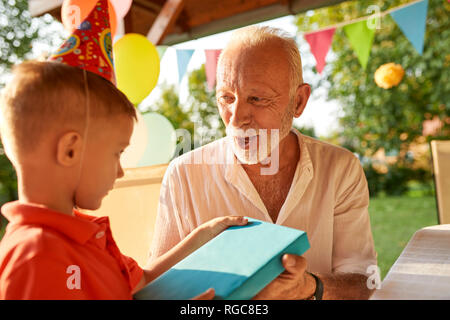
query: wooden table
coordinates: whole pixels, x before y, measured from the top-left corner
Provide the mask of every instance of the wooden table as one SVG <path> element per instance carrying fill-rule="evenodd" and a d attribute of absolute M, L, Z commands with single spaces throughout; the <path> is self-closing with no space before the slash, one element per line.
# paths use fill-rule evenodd
<path fill-rule="evenodd" d="M 450 224 L 446 224 L 423 228 L 417 231 L 413 236 L 382 282 L 381 289 L 376 290 L 370 299 L 373 300 L 385 300 L 383 299 L 396 300 L 401 299 L 408 300 L 425 299 L 423 300 L 438 299 L 450 299 Z"/>

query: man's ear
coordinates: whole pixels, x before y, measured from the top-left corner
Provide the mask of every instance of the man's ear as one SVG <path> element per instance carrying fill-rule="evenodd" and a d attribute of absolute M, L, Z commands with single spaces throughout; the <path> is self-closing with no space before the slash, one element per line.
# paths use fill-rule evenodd
<path fill-rule="evenodd" d="M 303 83 L 297 88 L 296 93 L 296 97 L 297 101 L 295 110 L 294 115 L 295 118 L 298 118 L 303 112 L 306 106 L 306 105 L 311 93 L 311 89 L 310 85 L 306 83 Z"/>
<path fill-rule="evenodd" d="M 56 155 L 57 159 L 57 163 L 63 166 L 70 167 L 80 162 L 83 146 L 83 141 L 81 136 L 78 132 L 72 131 L 66 133 L 59 138 L 57 145 L 57 151 Z"/>

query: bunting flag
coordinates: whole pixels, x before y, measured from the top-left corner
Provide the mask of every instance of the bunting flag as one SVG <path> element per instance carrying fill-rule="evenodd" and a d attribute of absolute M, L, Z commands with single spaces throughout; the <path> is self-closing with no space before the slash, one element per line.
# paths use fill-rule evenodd
<path fill-rule="evenodd" d="M 316 61 L 316 68 L 319 73 L 321 73 L 325 65 L 325 59 L 328 52 L 331 46 L 332 41 L 336 28 L 327 29 L 322 31 L 306 34 L 305 37 L 306 41 L 310 44 L 311 53 L 313 54 Z"/>
<path fill-rule="evenodd" d="M 374 37 L 375 28 L 369 28 L 366 19 L 355 23 L 344 26 L 344 31 L 351 45 L 357 56 L 360 63 L 365 71 L 367 64 Z"/>
<path fill-rule="evenodd" d="M 213 90 L 216 83 L 216 74 L 218 59 L 222 50 L 220 49 L 206 49 L 205 52 L 206 61 L 205 66 L 208 89 Z"/>
<path fill-rule="evenodd" d="M 427 10 L 428 6 L 428 0 L 424 0 L 413 4 L 406 7 L 400 10 L 395 11 L 390 13 L 390 14 L 404 34 L 408 39 L 421 56 L 423 52 L 424 40 L 426 25 Z"/>
<path fill-rule="evenodd" d="M 168 47 L 169 46 L 163 45 L 162 46 L 158 46 L 156 47 L 159 57 L 160 61 L 161 61 Z"/>
<path fill-rule="evenodd" d="M 380 19 L 386 15 L 390 14 L 405 35 L 419 53 L 422 54 L 423 50 L 426 25 L 427 10 L 428 6 L 428 0 L 416 0 L 370 16 L 360 17 L 350 21 L 346 21 L 311 32 L 304 34 L 305 39 L 309 44 L 316 61 L 316 68 L 320 74 L 325 66 L 325 58 L 329 49 L 330 49 L 333 35 L 337 28 L 343 27 L 346 35 L 349 40 L 352 47 L 355 52 L 362 67 L 366 68 L 372 45 L 376 28 L 368 24 L 368 20 L 375 19 Z"/>
<path fill-rule="evenodd" d="M 192 49 L 176 49 L 178 67 L 179 83 L 180 83 L 185 74 L 187 70 L 187 67 L 194 52 L 194 50 Z"/>

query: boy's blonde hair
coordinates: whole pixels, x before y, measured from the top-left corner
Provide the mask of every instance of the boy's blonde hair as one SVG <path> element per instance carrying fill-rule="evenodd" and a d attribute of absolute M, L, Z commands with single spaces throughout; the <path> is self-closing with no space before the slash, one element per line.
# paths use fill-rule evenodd
<path fill-rule="evenodd" d="M 81 69 L 56 62 L 29 61 L 13 67 L 12 79 L 3 90 L 0 99 L 0 126 L 2 138 L 8 142 L 15 152 L 30 152 L 37 145 L 45 133 L 59 129 L 76 130 L 82 133 L 86 125 L 87 115 L 86 113 L 89 109 L 89 118 L 90 124 L 100 118 L 106 119 L 113 116 L 123 115 L 136 120 L 136 112 L 132 103 L 110 82 L 95 74 Z M 89 108 L 87 106 L 86 90 L 88 92 Z"/>

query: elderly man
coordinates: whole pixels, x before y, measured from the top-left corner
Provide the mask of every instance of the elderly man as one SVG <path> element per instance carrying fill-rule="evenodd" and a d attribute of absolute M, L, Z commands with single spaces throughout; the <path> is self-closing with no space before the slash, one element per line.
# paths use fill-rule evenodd
<path fill-rule="evenodd" d="M 215 217 L 233 214 L 246 216 L 306 231 L 312 247 L 303 256 L 285 255 L 282 262 L 286 270 L 254 298 L 259 299 L 367 299 L 371 294 L 367 273 L 368 267 L 377 265 L 368 212 L 369 200 L 367 182 L 358 159 L 349 151 L 305 136 L 292 128 L 293 118 L 301 116 L 310 95 L 310 86 L 303 82 L 300 54 L 295 42 L 278 29 L 251 26 L 236 31 L 219 58 L 217 76 L 217 99 L 219 111 L 227 129 L 227 136 L 179 157 L 171 162 L 164 178 L 151 252 L 153 258 L 164 253 L 184 238 L 197 226 Z"/>

